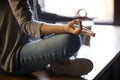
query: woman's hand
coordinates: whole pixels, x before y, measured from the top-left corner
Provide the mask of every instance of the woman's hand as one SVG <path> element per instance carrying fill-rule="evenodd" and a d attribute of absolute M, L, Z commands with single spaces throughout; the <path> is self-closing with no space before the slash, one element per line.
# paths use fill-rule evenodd
<path fill-rule="evenodd" d="M 65 27 L 65 32 L 67 32 L 75 34 L 79 34 L 81 31 L 82 30 L 81 21 L 80 19 L 77 19 L 73 20 L 67 23 Z"/>
<path fill-rule="evenodd" d="M 67 32 L 79 35 L 82 34 L 88 35 L 89 36 L 93 36 L 94 38 L 95 34 L 95 33 L 90 30 L 86 28 L 83 28 L 82 25 L 82 21 L 80 19 L 76 19 L 74 20 L 73 20 L 67 23 L 65 29 L 64 27 L 65 32 Z"/>
<path fill-rule="evenodd" d="M 81 33 L 81 34 L 85 34 L 86 35 L 95 37 L 96 34 L 92 31 L 84 27 L 83 26 Z"/>

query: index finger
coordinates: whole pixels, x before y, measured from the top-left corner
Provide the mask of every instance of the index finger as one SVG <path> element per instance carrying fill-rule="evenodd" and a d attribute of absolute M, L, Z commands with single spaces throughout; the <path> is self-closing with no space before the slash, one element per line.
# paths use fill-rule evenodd
<path fill-rule="evenodd" d="M 80 19 L 76 19 L 74 23 L 75 27 L 80 28 L 82 31 L 82 21 Z"/>
<path fill-rule="evenodd" d="M 86 35 L 95 37 L 96 34 L 90 30 L 86 28 L 83 28 L 82 32 L 81 30 L 81 33 Z"/>

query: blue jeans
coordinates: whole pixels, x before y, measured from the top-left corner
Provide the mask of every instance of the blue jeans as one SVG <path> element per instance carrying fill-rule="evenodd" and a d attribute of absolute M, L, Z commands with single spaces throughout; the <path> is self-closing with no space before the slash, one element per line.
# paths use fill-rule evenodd
<path fill-rule="evenodd" d="M 65 61 L 63 60 L 67 60 L 73 55 L 77 52 L 82 44 L 81 40 L 82 42 L 81 36 L 76 35 L 67 33 L 63 34 L 57 34 L 50 37 L 46 39 L 42 39 L 34 41 L 30 41 L 32 42 L 25 44 L 27 45 L 24 45 L 20 53 L 20 70 L 17 70 L 19 71 L 14 73 L 16 74 L 26 74 L 39 70 L 43 69 L 47 65 L 51 63 Z"/>

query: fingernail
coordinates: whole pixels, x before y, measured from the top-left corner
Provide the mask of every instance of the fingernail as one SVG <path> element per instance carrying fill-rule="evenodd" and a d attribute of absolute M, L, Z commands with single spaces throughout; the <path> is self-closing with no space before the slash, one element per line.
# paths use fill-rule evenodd
<path fill-rule="evenodd" d="M 95 35 L 97 34 L 93 33 L 93 37 L 95 37 Z"/>

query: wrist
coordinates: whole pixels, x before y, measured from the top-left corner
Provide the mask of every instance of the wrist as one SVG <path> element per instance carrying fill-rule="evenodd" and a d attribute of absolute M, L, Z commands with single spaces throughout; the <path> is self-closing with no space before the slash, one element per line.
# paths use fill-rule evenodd
<path fill-rule="evenodd" d="M 69 30 L 69 28 L 67 24 L 64 26 L 64 32 L 66 33 L 70 33 Z"/>

